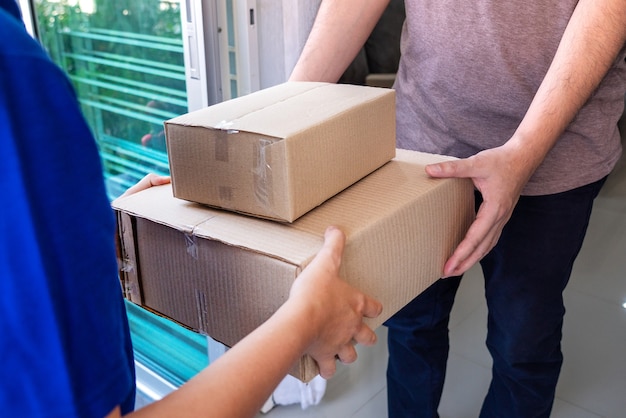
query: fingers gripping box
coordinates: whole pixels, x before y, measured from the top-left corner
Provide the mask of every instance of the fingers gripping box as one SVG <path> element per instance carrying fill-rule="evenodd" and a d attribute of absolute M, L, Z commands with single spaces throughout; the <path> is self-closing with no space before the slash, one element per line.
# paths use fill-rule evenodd
<path fill-rule="evenodd" d="M 466 232 L 474 217 L 474 195 L 471 181 L 463 179 L 431 179 L 424 173 L 424 165 L 447 158 L 399 149 L 396 158 L 292 223 L 281 223 L 237 214 L 174 198 L 169 185 L 156 187 L 113 201 L 119 225 L 120 273 L 126 299 L 230 346 L 234 344 L 266 320 L 287 300 L 292 283 L 321 248 L 326 227 L 334 224 L 344 231 L 347 239 L 340 273 L 348 283 L 383 302 L 383 312 L 378 318 L 365 320 L 370 327 L 376 328 L 440 277 L 445 262 Z M 305 356 L 291 370 L 292 375 L 304 381 L 311 379 L 319 372 L 313 360 Z"/>
<path fill-rule="evenodd" d="M 388 89 L 351 85 L 305 82 L 289 82 L 174 118 L 165 122 L 165 128 L 174 197 L 251 215 L 281 221 L 291 222 L 392 159 L 395 154 L 395 91 Z"/>

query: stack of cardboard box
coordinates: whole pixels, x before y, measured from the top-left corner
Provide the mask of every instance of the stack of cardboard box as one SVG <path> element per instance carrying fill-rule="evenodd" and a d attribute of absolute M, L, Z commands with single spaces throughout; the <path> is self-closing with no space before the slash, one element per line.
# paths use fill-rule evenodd
<path fill-rule="evenodd" d="M 118 217 L 121 280 L 127 299 L 231 346 L 267 319 L 288 297 L 291 284 L 320 249 L 327 225 L 338 225 L 347 235 L 341 274 L 349 283 L 383 302 L 384 310 L 380 317 L 366 321 L 374 329 L 439 278 L 445 261 L 462 238 L 474 217 L 473 186 L 469 180 L 428 178 L 423 166 L 447 157 L 395 149 L 395 94 L 391 89 L 321 83 L 287 83 L 175 118 L 165 123 L 172 185 L 151 188 L 112 202 Z M 305 382 L 318 374 L 315 363 L 305 355 L 290 373 Z"/>

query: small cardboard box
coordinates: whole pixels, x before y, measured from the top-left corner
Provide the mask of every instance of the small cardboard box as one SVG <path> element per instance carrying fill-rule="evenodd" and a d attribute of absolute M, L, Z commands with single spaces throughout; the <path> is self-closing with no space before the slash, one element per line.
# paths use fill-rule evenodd
<path fill-rule="evenodd" d="M 320 249 L 326 227 L 334 224 L 344 231 L 347 238 L 341 273 L 349 283 L 381 301 L 384 307 L 379 318 L 365 320 L 372 328 L 376 328 L 440 277 L 444 263 L 466 232 L 474 217 L 474 195 L 471 181 L 458 179 L 431 179 L 424 173 L 424 165 L 447 158 L 398 149 L 397 157 L 376 171 L 292 223 L 280 223 L 233 213 L 174 198 L 169 185 L 151 188 L 112 202 L 118 217 L 121 279 L 126 297 L 133 302 L 231 346 L 266 320 L 286 301 L 293 281 Z M 305 356 L 291 370 L 292 375 L 304 381 L 312 379 L 318 371 L 313 359 Z"/>
<path fill-rule="evenodd" d="M 174 118 L 165 122 L 165 129 L 174 196 L 182 199 L 269 219 L 291 222 L 392 159 L 395 154 L 395 91 L 387 89 L 362 86 L 307 82 L 289 82 Z"/>

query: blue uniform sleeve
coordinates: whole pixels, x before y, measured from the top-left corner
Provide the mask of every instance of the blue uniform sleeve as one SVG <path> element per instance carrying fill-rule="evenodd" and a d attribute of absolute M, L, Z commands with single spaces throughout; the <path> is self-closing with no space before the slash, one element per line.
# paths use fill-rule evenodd
<path fill-rule="evenodd" d="M 72 87 L 62 71 L 51 62 L 43 50 L 25 31 L 21 22 L 0 7 L 0 288 L 0 354 L 3 377 L 0 381 L 0 412 L 4 416 L 102 417 L 120 404 L 125 414 L 133 408 L 135 386 L 132 350 L 122 294 L 117 274 L 114 243 L 114 217 L 105 192 L 101 163 L 96 144 L 81 114 Z"/>

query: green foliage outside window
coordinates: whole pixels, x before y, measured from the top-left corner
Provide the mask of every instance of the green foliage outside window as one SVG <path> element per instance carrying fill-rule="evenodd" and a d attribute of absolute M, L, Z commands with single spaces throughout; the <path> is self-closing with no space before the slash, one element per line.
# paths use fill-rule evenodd
<path fill-rule="evenodd" d="M 187 106 L 179 2 L 175 1 L 155 0 L 130 0 L 118 1 L 96 0 L 67 0 L 49 1 L 37 0 L 35 3 L 41 41 L 53 59 L 63 67 L 71 78 L 80 100 L 83 111 L 100 146 L 110 198 L 114 198 L 150 171 L 167 175 L 168 169 L 163 128 L 163 121 L 186 112 Z"/>

